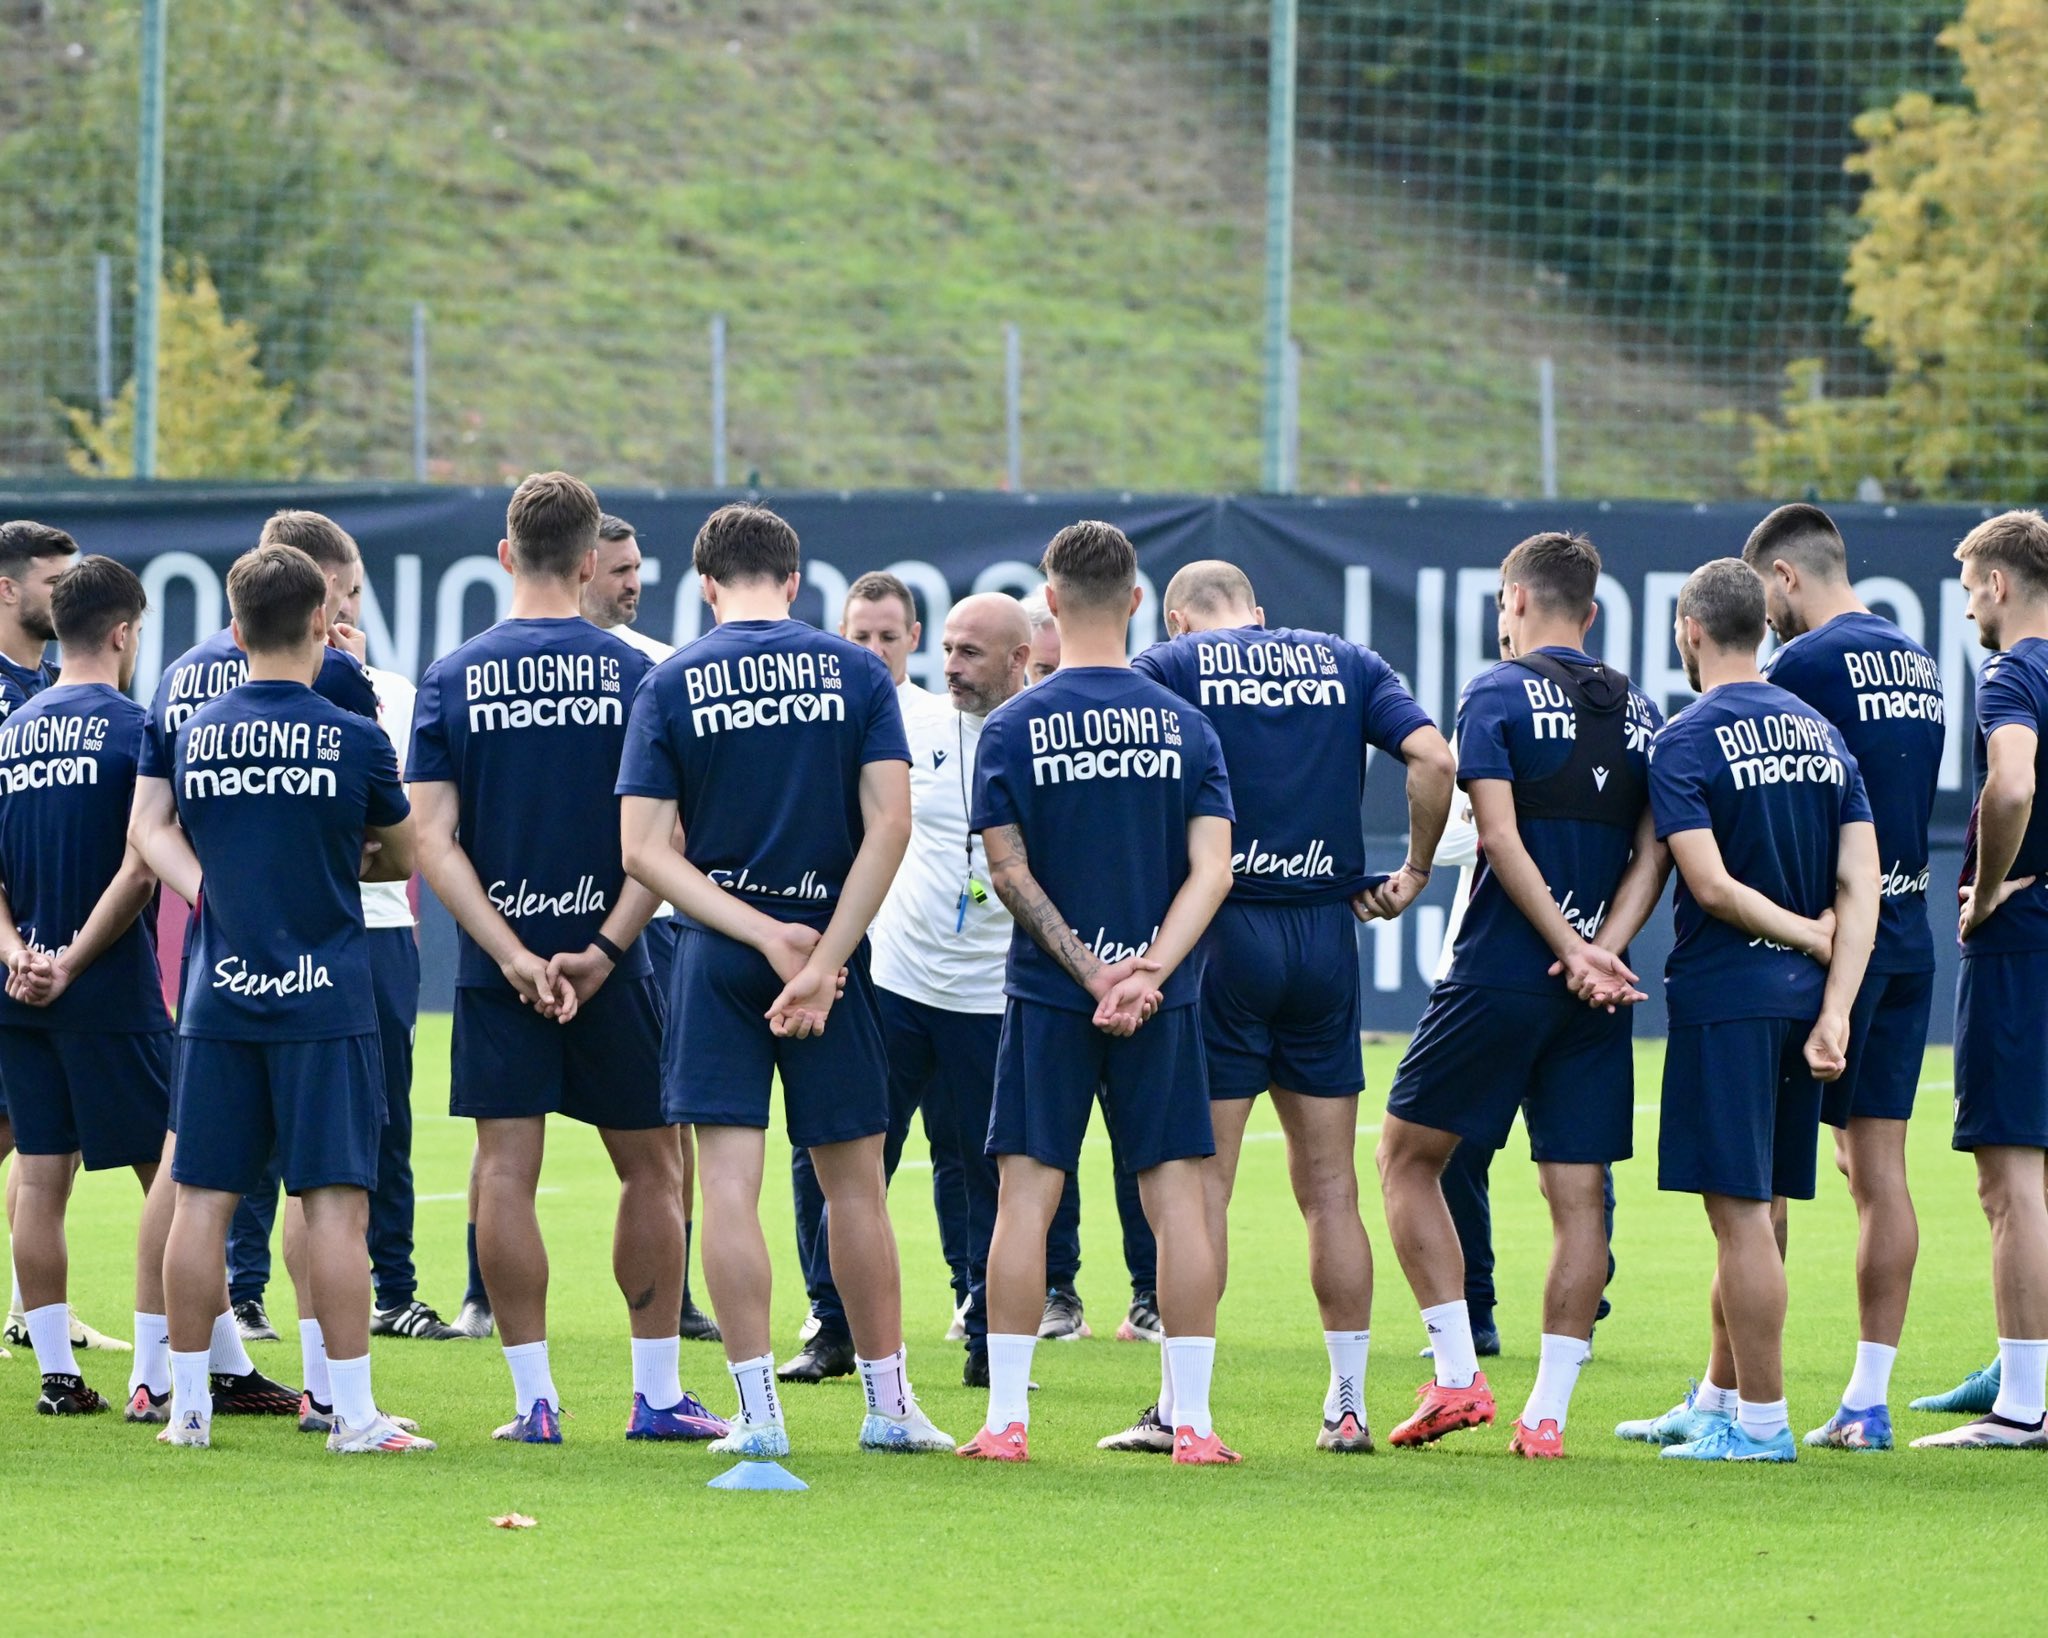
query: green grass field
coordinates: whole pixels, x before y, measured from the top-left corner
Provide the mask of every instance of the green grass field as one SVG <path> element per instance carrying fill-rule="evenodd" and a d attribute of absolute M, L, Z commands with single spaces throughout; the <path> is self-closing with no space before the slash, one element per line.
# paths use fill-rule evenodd
<path fill-rule="evenodd" d="M 629 1445 L 620 1438 L 630 1389 L 622 1309 L 609 1275 L 610 1176 L 592 1135 L 557 1128 L 540 1206 L 553 1257 L 553 1366 L 574 1416 L 561 1449 L 496 1446 L 487 1432 L 509 1414 L 509 1382 L 495 1344 L 376 1343 L 379 1400 L 418 1418 L 442 1448 L 419 1460 L 339 1462 L 285 1424 L 221 1422 L 211 1453 L 171 1452 L 113 1415 L 86 1423 L 38 1419 L 26 1350 L 0 1366 L 0 1500 L 9 1622 L 21 1630 L 237 1624 L 292 1630 L 623 1630 L 822 1622 L 833 1630 L 1054 1629 L 1326 1631 L 1396 1620 L 1403 1631 L 2039 1629 L 2023 1576 L 1985 1574 L 1975 1550 L 2042 1521 L 2042 1464 L 2026 1455 L 1805 1453 L 1794 1469 L 1682 1468 L 1610 1436 L 1616 1420 L 1662 1411 L 1704 1365 L 1710 1242 L 1698 1204 L 1654 1189 L 1657 1044 L 1639 1050 L 1637 1160 L 1619 1169 L 1615 1304 L 1572 1407 L 1570 1461 L 1539 1467 L 1508 1457 L 1505 1428 L 1462 1434 L 1433 1449 L 1340 1460 L 1312 1449 L 1326 1369 L 1276 1126 L 1261 1107 L 1240 1175 L 1217 1380 L 1217 1418 L 1246 1463 L 1201 1474 L 1092 1448 L 1154 1396 L 1158 1359 L 1150 1345 L 1107 1341 L 1126 1295 L 1103 1140 L 1086 1154 L 1083 1294 L 1100 1338 L 1038 1350 L 1033 1462 L 1021 1471 L 855 1453 L 859 1387 L 850 1379 L 787 1395 L 803 1496 L 737 1495 L 703 1487 L 725 1464 L 697 1447 Z M 1943 1424 L 1901 1407 L 1982 1363 L 1993 1345 L 1986 1239 L 1967 1160 L 1947 1148 L 1949 1059 L 1930 1053 L 1912 1155 L 1923 1230 L 1921 1273 L 1893 1393 L 1903 1439 Z M 1793 1220 L 1788 1380 L 1796 1433 L 1825 1418 L 1846 1378 L 1855 1339 L 1852 1208 L 1833 1171 Z M 461 1292 L 468 1127 L 442 1116 L 447 1019 L 421 1028 L 417 1152 L 421 1294 L 452 1312 Z M 913 1375 L 941 1427 L 971 1433 L 984 1397 L 962 1389 L 924 1169 L 903 1172 L 896 1195 Z M 1505 1353 L 1490 1373 L 1509 1421 L 1533 1379 L 1547 1228 L 1520 1134 L 1493 1174 Z M 132 1181 L 86 1178 L 73 1210 L 74 1300 L 89 1319 L 126 1334 L 135 1203 Z M 1421 1331 L 1367 1183 L 1367 1217 L 1380 1263 L 1369 1409 L 1382 1436 L 1411 1406 Z M 771 1183 L 765 1215 L 777 1264 L 776 1331 L 785 1348 L 803 1312 L 785 1193 Z M 683 1379 L 723 1409 L 733 1397 L 718 1349 L 686 1344 Z M 1398 1048 L 1372 1046 L 1361 1171 Z M 96 1385 L 118 1395 L 126 1359 L 86 1355 Z M 296 1382 L 296 1348 L 262 1345 L 258 1364 Z M 539 1520 L 530 1532 L 497 1531 L 486 1519 L 516 1509 Z M 281 1324 L 292 1311 L 280 1264 L 270 1303 Z"/>

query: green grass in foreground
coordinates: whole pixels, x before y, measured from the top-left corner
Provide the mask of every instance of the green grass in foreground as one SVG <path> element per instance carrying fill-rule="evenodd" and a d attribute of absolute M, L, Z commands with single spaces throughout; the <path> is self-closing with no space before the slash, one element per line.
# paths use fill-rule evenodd
<path fill-rule="evenodd" d="M 377 1342 L 379 1399 L 421 1420 L 442 1449 L 418 1460 L 339 1462 L 285 1425 L 222 1422 L 211 1453 L 171 1452 L 112 1415 L 86 1424 L 36 1418 L 32 1362 L 0 1362 L 0 1491 L 10 1623 L 22 1630 L 218 1626 L 225 1617 L 271 1630 L 623 1630 L 826 1622 L 835 1630 L 1054 1629 L 1325 1631 L 1394 1622 L 1403 1630 L 2037 1630 L 2023 1583 L 1979 1572 L 1959 1544 L 2007 1540 L 2041 1514 L 2042 1463 L 2023 1455 L 1804 1453 L 1796 1469 L 1679 1468 L 1610 1435 L 1616 1420 L 1662 1411 L 1704 1365 L 1710 1242 L 1697 1202 L 1654 1189 L 1658 1046 L 1639 1050 L 1637 1160 L 1620 1168 L 1615 1305 L 1573 1406 L 1570 1461 L 1539 1468 L 1507 1457 L 1506 1428 L 1533 1379 L 1546 1223 L 1519 1133 L 1494 1174 L 1505 1355 L 1493 1368 L 1504 1424 L 1426 1450 L 1341 1460 L 1312 1450 L 1326 1369 L 1276 1127 L 1262 1105 L 1240 1176 L 1217 1381 L 1218 1422 L 1247 1458 L 1240 1470 L 1192 1472 L 1092 1448 L 1154 1396 L 1157 1353 L 1107 1339 L 1126 1297 L 1104 1144 L 1086 1154 L 1083 1293 L 1099 1339 L 1039 1349 L 1032 1465 L 1020 1470 L 855 1454 L 860 1392 L 849 1379 L 787 1396 L 804 1496 L 735 1496 L 703 1488 L 724 1463 L 695 1447 L 628 1445 L 620 1438 L 630 1389 L 623 1318 L 608 1268 L 611 1187 L 598 1144 L 581 1128 L 557 1128 L 540 1205 L 552 1253 L 554 1369 L 574 1416 L 560 1450 L 492 1445 L 487 1431 L 510 1413 L 508 1379 L 495 1345 Z M 1902 1406 L 1982 1363 L 1993 1347 L 1986 1242 L 1967 1159 L 1948 1150 L 1948 1054 L 1930 1053 L 1912 1152 L 1923 1231 L 1921 1271 L 1893 1397 L 1903 1438 L 1941 1425 Z M 1845 1380 L 1855 1340 L 1852 1207 L 1833 1172 L 1793 1218 L 1788 1380 L 1797 1434 L 1823 1420 Z M 467 1127 L 443 1116 L 447 1019 L 421 1027 L 417 1158 L 422 1295 L 452 1311 L 461 1289 Z M 971 1433 L 984 1399 L 957 1386 L 959 1352 L 941 1342 L 949 1300 L 922 1168 L 903 1173 L 896 1197 L 914 1378 L 941 1427 Z M 130 1181 L 87 1177 L 73 1208 L 74 1299 L 89 1319 L 126 1334 L 135 1201 Z M 1381 1262 L 1369 1407 L 1382 1436 L 1412 1404 L 1420 1331 L 1368 1181 L 1366 1215 Z M 786 1195 L 772 1166 L 765 1214 L 777 1266 L 776 1333 L 786 1346 L 802 1314 Z M 718 1349 L 686 1345 L 684 1377 L 719 1408 L 732 1402 Z M 1374 1046 L 1359 1154 L 1363 1172 L 1397 1048 Z M 118 1394 L 126 1360 L 86 1356 L 97 1386 Z M 265 1345 L 258 1364 L 296 1382 L 296 1348 Z M 516 1509 L 539 1519 L 535 1531 L 499 1532 L 486 1517 Z M 270 1299 L 281 1324 L 293 1309 L 281 1266 Z"/>

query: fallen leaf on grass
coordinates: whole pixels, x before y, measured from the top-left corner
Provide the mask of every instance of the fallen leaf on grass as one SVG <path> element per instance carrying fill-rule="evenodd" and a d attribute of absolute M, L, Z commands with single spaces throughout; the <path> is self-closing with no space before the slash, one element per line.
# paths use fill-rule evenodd
<path fill-rule="evenodd" d="M 521 1530 L 537 1527 L 537 1519 L 523 1514 L 514 1512 L 490 1518 L 489 1523 L 498 1528 L 510 1530 Z"/>

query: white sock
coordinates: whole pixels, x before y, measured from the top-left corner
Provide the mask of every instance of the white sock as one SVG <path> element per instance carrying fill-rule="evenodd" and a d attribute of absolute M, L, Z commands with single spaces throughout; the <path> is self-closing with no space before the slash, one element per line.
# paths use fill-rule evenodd
<path fill-rule="evenodd" d="M 304 1390 L 319 1404 L 330 1407 L 334 1404 L 329 1360 L 325 1348 L 323 1331 L 317 1319 L 302 1319 L 298 1325 L 301 1347 Z"/>
<path fill-rule="evenodd" d="M 985 1427 L 989 1432 L 1000 1433 L 1013 1424 L 1029 1426 L 1029 1377 L 1037 1339 L 1035 1334 L 1015 1335 L 990 1332 L 987 1337 L 990 1383 L 989 1399 Z"/>
<path fill-rule="evenodd" d="M 1364 1386 L 1368 1356 L 1370 1331 L 1324 1331 L 1324 1338 L 1330 1362 L 1330 1378 L 1325 1397 L 1323 1415 L 1326 1422 L 1334 1423 L 1347 1413 L 1356 1416 L 1362 1426 L 1366 1421 Z"/>
<path fill-rule="evenodd" d="M 1210 1391 L 1216 1344 L 1214 1337 L 1176 1337 L 1167 1338 L 1162 1347 L 1169 1357 L 1169 1368 L 1173 1379 L 1174 1427 L 1189 1427 L 1198 1438 L 1206 1438 L 1214 1432 L 1210 1404 Z"/>
<path fill-rule="evenodd" d="M 1745 1399 L 1738 1402 L 1737 1420 L 1743 1432 L 1753 1440 L 1766 1441 L 1789 1428 L 1788 1401 L 1752 1402 Z"/>
<path fill-rule="evenodd" d="M 371 1360 L 367 1352 L 359 1358 L 347 1360 L 328 1360 L 323 1347 L 321 1358 L 331 1380 L 332 1405 L 337 1418 L 349 1427 L 359 1429 L 376 1420 L 378 1414 L 371 1385 Z"/>
<path fill-rule="evenodd" d="M 1473 1383 L 1478 1373 L 1477 1357 L 1471 1331 L 1468 1304 L 1462 1300 L 1422 1309 L 1421 1314 L 1433 1348 L 1434 1378 L 1437 1384 L 1449 1387 L 1467 1387 Z"/>
<path fill-rule="evenodd" d="M 173 1393 L 172 1413 L 174 1422 L 195 1410 L 210 1420 L 212 1409 L 210 1389 L 210 1355 L 205 1352 L 184 1352 L 172 1351 L 169 1356 Z"/>
<path fill-rule="evenodd" d="M 1162 1337 L 1160 1351 L 1160 1369 L 1161 1383 L 1157 1404 L 1157 1414 L 1160 1421 L 1169 1430 L 1174 1427 L 1175 1399 L 1170 1357 L 1164 1345 L 1166 1339 Z"/>
<path fill-rule="evenodd" d="M 253 1373 L 256 1367 L 248 1354 L 230 1309 L 217 1317 L 212 1326 L 209 1353 L 211 1371 L 224 1375 L 241 1376 Z"/>
<path fill-rule="evenodd" d="M 1528 1429 L 1537 1430 L 1544 1420 L 1554 1421 L 1560 1434 L 1565 1430 L 1569 1405 L 1578 1376 L 1587 1356 L 1587 1341 L 1575 1337 L 1546 1333 L 1541 1336 L 1538 1374 L 1520 1420 Z"/>
<path fill-rule="evenodd" d="M 146 1386 L 152 1394 L 167 1392 L 171 1388 L 168 1325 L 165 1315 L 136 1312 L 134 1316 L 135 1332 L 134 1353 L 128 1391 L 131 1398 L 136 1388 Z"/>
<path fill-rule="evenodd" d="M 773 1353 L 743 1361 L 729 1363 L 728 1368 L 737 1389 L 741 1420 L 754 1425 L 783 1424 L 783 1413 L 776 1388 Z"/>
<path fill-rule="evenodd" d="M 1703 1376 L 1696 1391 L 1694 1401 L 1695 1408 L 1704 1412 L 1732 1417 L 1736 1414 L 1738 1406 L 1738 1395 L 1736 1390 L 1719 1388 L 1709 1378 Z"/>
<path fill-rule="evenodd" d="M 1896 1347 L 1858 1340 L 1854 1370 L 1842 1397 L 1842 1406 L 1852 1409 L 1865 1409 L 1887 1403 L 1890 1377 L 1897 1352 Z"/>
<path fill-rule="evenodd" d="M 10 1248 L 10 1300 L 9 1319 L 25 1317 L 23 1301 L 18 1275 L 14 1269 L 12 1254 Z"/>
<path fill-rule="evenodd" d="M 649 1339 L 637 1337 L 630 1338 L 634 1392 L 643 1398 L 649 1407 L 657 1410 L 670 1409 L 679 1403 L 682 1397 L 679 1375 L 680 1336 Z"/>
<path fill-rule="evenodd" d="M 2031 1425 L 2042 1420 L 2044 1413 L 2044 1401 L 2048 1401 L 2048 1340 L 2024 1340 L 1999 1338 L 2001 1382 L 1992 1413 L 2010 1420 Z"/>
<path fill-rule="evenodd" d="M 45 1375 L 59 1374 L 76 1376 L 80 1374 L 70 1340 L 70 1318 L 68 1305 L 59 1301 L 26 1312 L 25 1319 L 39 1371 Z"/>
<path fill-rule="evenodd" d="M 912 1404 L 906 1369 L 906 1350 L 901 1347 L 892 1354 L 881 1360 L 867 1360 L 856 1355 L 856 1362 L 865 1392 L 868 1412 L 900 1420 L 910 1414 Z"/>
<path fill-rule="evenodd" d="M 547 1342 L 542 1339 L 527 1344 L 503 1346 L 503 1353 L 512 1376 L 515 1396 L 515 1414 L 521 1418 L 530 1414 L 536 1401 L 544 1398 L 557 1412 L 562 1407 L 549 1368 Z"/>

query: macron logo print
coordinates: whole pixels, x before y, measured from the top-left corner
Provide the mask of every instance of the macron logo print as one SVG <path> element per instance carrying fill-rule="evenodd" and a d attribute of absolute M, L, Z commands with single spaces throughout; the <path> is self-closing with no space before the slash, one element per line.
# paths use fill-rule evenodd
<path fill-rule="evenodd" d="M 935 769 L 942 767 L 946 757 L 946 753 L 941 749 L 935 749 L 933 752 L 933 761 Z"/>
<path fill-rule="evenodd" d="M 1596 790 L 1604 792 L 1604 788 L 1608 778 L 1610 770 L 1604 767 L 1595 766 L 1592 770 L 1596 785 Z"/>

